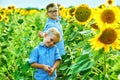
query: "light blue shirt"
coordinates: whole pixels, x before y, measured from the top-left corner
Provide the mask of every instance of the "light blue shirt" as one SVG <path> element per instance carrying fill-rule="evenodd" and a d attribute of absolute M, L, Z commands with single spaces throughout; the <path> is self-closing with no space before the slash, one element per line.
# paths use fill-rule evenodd
<path fill-rule="evenodd" d="M 30 55 L 30 58 L 29 63 L 31 64 L 35 62 L 41 64 L 49 65 L 51 67 L 54 65 L 55 61 L 61 59 L 61 57 L 59 53 L 59 51 L 57 47 L 58 46 L 48 47 L 50 48 L 46 47 L 43 43 L 39 43 L 41 44 L 35 48 L 34 49 Z M 55 79 L 57 75 L 56 76 L 56 71 L 53 72 L 52 76 L 49 76 L 47 72 L 42 69 L 39 68 L 39 70 L 37 67 L 36 72 L 34 76 L 35 79 L 38 80 L 55 80 Z"/>
<path fill-rule="evenodd" d="M 54 27 L 58 29 L 61 35 L 61 39 L 60 42 L 59 42 L 55 45 L 58 47 L 60 54 L 60 55 L 64 55 L 65 54 L 64 45 L 64 40 L 63 35 L 62 26 L 61 26 L 59 17 L 58 16 L 58 20 L 54 20 L 50 18 L 48 18 L 48 20 L 45 26 L 44 31 L 45 33 L 49 28 Z"/>

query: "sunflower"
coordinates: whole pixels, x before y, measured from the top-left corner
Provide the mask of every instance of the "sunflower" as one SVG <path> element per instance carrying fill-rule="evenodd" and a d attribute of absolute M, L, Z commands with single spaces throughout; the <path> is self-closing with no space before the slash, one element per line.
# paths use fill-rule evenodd
<path fill-rule="evenodd" d="M 107 4 L 110 6 L 112 6 L 114 4 L 114 0 L 106 0 Z"/>
<path fill-rule="evenodd" d="M 16 9 L 14 5 L 11 6 L 11 7 L 14 11 Z"/>
<path fill-rule="evenodd" d="M 66 16 L 69 23 L 73 23 L 74 21 L 74 15 L 75 7 L 70 7 L 72 8 L 68 8 L 67 11 L 67 15 Z"/>
<path fill-rule="evenodd" d="M 8 6 L 7 12 L 11 13 L 13 10 L 11 6 Z"/>
<path fill-rule="evenodd" d="M 67 14 L 67 10 L 64 6 L 60 6 L 59 9 L 59 14 L 62 18 L 66 18 Z"/>
<path fill-rule="evenodd" d="M 107 7 L 97 10 L 95 10 L 97 11 L 93 13 L 95 13 L 94 16 L 95 22 L 100 26 L 100 30 L 102 28 L 105 28 L 107 26 L 113 26 L 117 27 L 118 25 L 119 20 L 120 22 L 120 10 L 119 12 L 118 7 L 114 7 L 116 6 L 112 7 L 107 8 Z"/>
<path fill-rule="evenodd" d="M 0 17 L 0 22 L 3 20 L 3 16 L 1 14 Z"/>
<path fill-rule="evenodd" d="M 101 5 L 97 7 L 101 9 L 103 8 L 106 8 L 106 5 L 104 4 L 101 4 Z"/>
<path fill-rule="evenodd" d="M 41 11 L 36 10 L 32 9 L 34 10 L 29 10 L 28 13 L 32 15 L 33 14 L 39 13 Z"/>
<path fill-rule="evenodd" d="M 74 16 L 75 7 L 71 7 L 73 8 L 69 8 L 68 13 L 68 14 L 70 17 Z"/>
<path fill-rule="evenodd" d="M 21 15 L 25 15 L 28 14 L 28 11 L 24 9 L 21 9 L 20 12 Z"/>
<path fill-rule="evenodd" d="M 75 11 L 74 16 L 78 23 L 80 23 L 82 25 L 86 24 L 88 22 L 92 19 L 92 11 L 89 7 L 89 6 L 85 4 L 82 4 L 76 8 Z"/>
<path fill-rule="evenodd" d="M 6 17 L 4 18 L 6 23 L 10 22 L 9 21 L 9 17 L 8 16 L 4 16 Z"/>
<path fill-rule="evenodd" d="M 8 14 L 8 10 L 6 8 L 2 8 L 0 11 L 0 14 L 4 16 L 7 14 Z"/>
<path fill-rule="evenodd" d="M 119 38 L 120 40 L 120 33 L 119 35 L 120 31 L 120 30 L 112 27 L 108 27 L 106 28 L 105 28 L 98 33 L 100 34 L 98 34 L 93 38 L 88 41 L 92 42 L 89 44 L 91 45 L 93 49 L 98 50 L 102 48 L 104 48 L 105 53 L 106 52 L 109 52 L 111 46 L 112 49 L 120 49 L 120 43 Z"/>

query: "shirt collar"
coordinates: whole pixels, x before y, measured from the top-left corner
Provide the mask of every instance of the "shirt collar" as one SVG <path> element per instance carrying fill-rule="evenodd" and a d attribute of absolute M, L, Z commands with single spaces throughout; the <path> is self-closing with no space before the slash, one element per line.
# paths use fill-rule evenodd
<path fill-rule="evenodd" d="M 40 46 L 45 46 L 46 47 L 43 43 L 40 43 Z"/>
<path fill-rule="evenodd" d="M 48 47 L 44 44 L 43 43 L 42 41 L 40 44 L 41 47 L 49 48 L 53 48 L 52 47 Z"/>
<path fill-rule="evenodd" d="M 53 20 L 55 19 L 48 18 L 48 21 L 57 22 L 59 21 L 59 19 L 57 20 Z"/>

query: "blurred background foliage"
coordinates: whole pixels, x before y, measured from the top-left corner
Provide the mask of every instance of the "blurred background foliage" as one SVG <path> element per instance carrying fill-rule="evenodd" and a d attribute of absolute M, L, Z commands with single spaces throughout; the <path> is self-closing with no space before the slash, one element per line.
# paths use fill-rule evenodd
<path fill-rule="evenodd" d="M 38 37 L 38 31 L 43 30 L 47 17 L 44 9 L 38 10 L 39 9 L 29 8 L 30 9 L 15 8 L 15 6 L 10 6 L 7 8 L 0 8 L 0 80 L 34 80 L 33 76 L 35 69 L 31 67 L 30 66 L 28 62 L 29 60 L 29 53 L 30 55 L 32 49 L 40 43 L 42 39 Z M 62 60 L 60 65 L 57 71 L 58 75 L 58 76 L 57 80 L 103 80 L 103 76 L 104 76 L 103 72 L 104 58 L 104 53 L 102 48 L 98 51 L 93 50 L 90 45 L 88 40 L 94 36 L 93 30 L 86 26 L 92 25 L 93 21 L 90 21 L 89 24 L 85 25 L 81 25 L 73 20 L 72 18 L 64 18 L 64 15 L 61 19 L 61 23 L 63 27 L 65 46 L 66 54 L 62 56 Z M 117 80 L 120 75 L 120 67 L 119 69 L 120 63 L 120 52 L 116 50 L 111 50 L 106 56 L 106 68 L 107 74 L 105 75 L 107 80 Z"/>

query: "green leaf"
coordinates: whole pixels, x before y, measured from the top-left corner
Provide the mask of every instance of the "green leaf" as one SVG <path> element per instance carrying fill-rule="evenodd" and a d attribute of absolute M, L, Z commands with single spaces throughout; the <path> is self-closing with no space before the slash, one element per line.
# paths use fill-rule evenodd
<path fill-rule="evenodd" d="M 66 65 L 62 66 L 61 65 L 60 70 L 65 70 L 69 67 Z"/>
<path fill-rule="evenodd" d="M 92 30 L 86 30 L 79 32 L 80 34 L 84 35 L 92 33 Z"/>
<path fill-rule="evenodd" d="M 85 70 L 90 69 L 93 65 L 93 61 L 91 59 L 90 61 L 89 54 L 84 54 L 83 56 L 82 54 L 79 60 L 78 58 L 79 62 L 78 60 L 75 64 L 72 65 L 70 69 L 71 69 L 69 73 L 67 74 L 73 74 L 78 73 Z"/>

